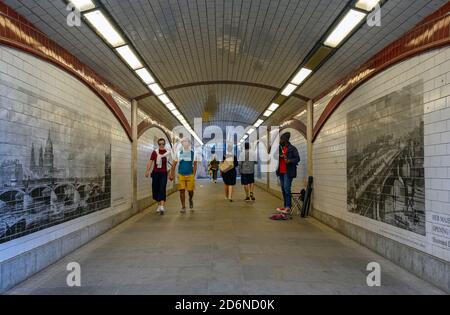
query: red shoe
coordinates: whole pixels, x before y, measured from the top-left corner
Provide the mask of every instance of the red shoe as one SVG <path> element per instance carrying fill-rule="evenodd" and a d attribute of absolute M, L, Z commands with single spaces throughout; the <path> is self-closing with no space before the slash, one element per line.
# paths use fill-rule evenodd
<path fill-rule="evenodd" d="M 280 213 L 285 214 L 290 214 L 291 213 L 291 209 L 285 209 L 283 210 L 279 210 Z"/>

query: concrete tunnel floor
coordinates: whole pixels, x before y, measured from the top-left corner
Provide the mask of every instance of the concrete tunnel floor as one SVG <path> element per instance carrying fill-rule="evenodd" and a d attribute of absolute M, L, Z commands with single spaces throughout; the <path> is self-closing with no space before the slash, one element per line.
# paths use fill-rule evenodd
<path fill-rule="evenodd" d="M 371 251 L 311 218 L 303 219 L 296 217 L 290 221 L 274 221 L 267 219 L 280 204 L 280 200 L 261 189 L 256 190 L 256 202 L 246 204 L 242 187 L 237 184 L 234 204 L 224 199 L 223 184 L 198 181 L 195 199 L 195 212 L 181 215 L 178 193 L 170 196 L 168 200 L 168 213 L 164 216 L 157 215 L 153 207 L 137 215 L 77 250 L 58 262 L 32 277 L 12 290 L 7 294 L 112 294 L 220 295 L 242 295 L 375 294 L 445 294 L 438 289 Z M 381 287 L 367 287 L 366 278 L 369 273 L 366 269 L 368 262 L 379 262 L 382 268 Z M 69 288 L 66 284 L 68 262 L 78 262 L 81 266 L 81 288 Z"/>

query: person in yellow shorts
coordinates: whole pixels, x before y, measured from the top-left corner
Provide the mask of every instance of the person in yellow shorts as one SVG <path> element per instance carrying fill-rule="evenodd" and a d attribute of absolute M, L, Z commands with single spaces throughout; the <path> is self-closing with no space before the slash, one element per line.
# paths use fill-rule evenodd
<path fill-rule="evenodd" d="M 191 140 L 188 138 L 184 138 L 181 143 L 182 145 L 182 150 L 178 152 L 172 166 L 169 178 L 172 182 L 175 176 L 175 171 L 178 165 L 178 188 L 180 192 L 180 198 L 182 206 L 181 212 L 182 214 L 186 213 L 186 191 L 188 191 L 189 197 L 189 207 L 193 212 L 194 206 L 193 199 L 194 195 L 195 185 L 195 175 L 197 171 L 197 162 L 195 158 L 195 154 L 193 150 L 192 151 Z"/>

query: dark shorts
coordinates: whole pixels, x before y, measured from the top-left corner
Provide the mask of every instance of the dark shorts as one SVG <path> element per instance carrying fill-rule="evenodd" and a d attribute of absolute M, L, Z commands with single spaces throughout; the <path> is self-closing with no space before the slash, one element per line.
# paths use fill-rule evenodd
<path fill-rule="evenodd" d="M 253 184 L 255 183 L 255 179 L 254 174 L 241 174 L 241 184 L 244 185 L 248 185 Z"/>

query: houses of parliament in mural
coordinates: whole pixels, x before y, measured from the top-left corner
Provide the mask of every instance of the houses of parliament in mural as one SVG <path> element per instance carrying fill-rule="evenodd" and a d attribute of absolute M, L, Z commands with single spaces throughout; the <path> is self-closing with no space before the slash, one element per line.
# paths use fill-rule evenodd
<path fill-rule="evenodd" d="M 8 241 L 93 212 L 111 207 L 111 145 L 102 153 L 87 146 L 85 150 L 91 156 L 91 160 L 104 160 L 104 170 L 99 170 L 97 165 L 87 165 L 92 174 L 103 174 L 103 176 L 96 175 L 82 176 L 74 176 L 74 174 L 85 174 L 86 172 L 74 169 L 74 165 L 83 165 L 82 161 L 78 161 L 72 165 L 59 168 L 55 166 L 59 156 L 58 149 L 54 147 L 51 131 L 49 131 L 45 144 L 32 143 L 29 149 L 29 155 L 22 159 L 0 161 L 0 243 Z"/>

